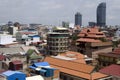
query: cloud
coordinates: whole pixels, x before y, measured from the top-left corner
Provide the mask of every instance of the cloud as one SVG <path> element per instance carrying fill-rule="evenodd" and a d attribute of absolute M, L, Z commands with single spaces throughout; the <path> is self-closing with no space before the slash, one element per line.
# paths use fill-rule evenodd
<path fill-rule="evenodd" d="M 106 2 L 107 4 L 107 24 L 110 25 L 120 24 L 119 21 L 120 21 L 119 16 L 120 18 L 120 4 L 119 6 L 120 0 L 0 0 L 0 23 L 4 23 L 10 21 L 8 20 L 15 21 L 19 21 L 25 23 L 30 23 L 32 22 L 44 24 L 53 24 L 57 25 L 61 24 L 62 21 L 68 21 L 74 23 L 74 16 L 76 12 L 80 12 L 81 13 L 83 17 L 82 16 L 83 21 L 82 21 L 84 25 L 87 25 L 89 21 L 95 21 L 96 23 L 96 9 L 99 3 L 102 2 Z M 115 21 L 112 21 L 113 20 Z"/>

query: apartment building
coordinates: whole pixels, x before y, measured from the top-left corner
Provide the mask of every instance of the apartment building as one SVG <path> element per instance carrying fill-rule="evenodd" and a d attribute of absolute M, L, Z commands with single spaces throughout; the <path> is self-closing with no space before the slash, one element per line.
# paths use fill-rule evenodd
<path fill-rule="evenodd" d="M 47 38 L 48 52 L 50 55 L 56 55 L 60 53 L 66 52 L 68 49 L 68 36 L 69 38 L 68 30 L 65 28 L 56 28 L 52 30 L 54 31 L 49 33 L 48 32 Z"/>

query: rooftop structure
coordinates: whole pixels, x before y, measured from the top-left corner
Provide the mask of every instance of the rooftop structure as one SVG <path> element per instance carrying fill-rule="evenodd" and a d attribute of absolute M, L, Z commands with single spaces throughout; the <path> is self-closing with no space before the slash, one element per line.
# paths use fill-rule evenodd
<path fill-rule="evenodd" d="M 120 56 L 120 48 L 117 48 L 111 52 L 107 53 L 99 53 L 98 56 L 98 62 L 99 68 L 100 68 L 111 65 L 112 64 L 120 64 L 120 58 L 119 60 Z"/>
<path fill-rule="evenodd" d="M 118 65 L 112 64 L 112 65 L 105 67 L 99 70 L 99 72 L 104 73 L 102 74 L 112 75 L 113 76 L 113 80 L 116 79 L 120 79 L 120 65 Z"/>
<path fill-rule="evenodd" d="M 6 71 L 1 74 L 0 75 L 4 77 L 4 78 L 1 79 L 1 76 L 0 79 L 3 80 L 25 80 L 26 77 L 24 73 L 17 71 Z"/>
<path fill-rule="evenodd" d="M 59 54 L 58 56 L 52 56 L 55 58 L 66 60 L 80 63 L 86 64 L 86 59 L 84 55 L 80 53 L 71 51 L 67 51 L 67 52 Z"/>
<path fill-rule="evenodd" d="M 93 72 L 95 67 L 93 66 L 88 65 L 84 64 L 71 61 L 69 61 L 61 59 L 50 57 L 46 57 L 44 61 L 45 61 L 49 62 L 51 66 L 60 70 L 60 79 L 66 79 L 67 80 L 68 78 L 77 80 L 78 78 L 78 80 L 82 79 L 97 80 L 101 79 L 104 80 L 103 78 L 107 78 L 108 76 L 109 75 L 105 75 L 98 72 L 96 73 L 91 73 Z M 66 77 L 63 77 L 64 76 Z"/>
<path fill-rule="evenodd" d="M 81 31 L 78 35 L 79 39 L 75 40 L 77 41 L 77 45 L 79 49 L 78 51 L 82 52 L 80 53 L 84 53 L 84 54 L 89 56 L 89 57 L 93 56 L 91 55 L 92 51 L 91 53 L 92 48 L 97 47 L 98 49 L 98 47 L 107 46 L 111 45 L 112 44 L 106 41 L 106 37 L 104 33 L 100 31 L 101 30 L 97 27 L 92 27 L 94 28 L 85 28 L 81 30 Z M 91 50 L 88 49 L 90 49 L 91 47 Z"/>
<path fill-rule="evenodd" d="M 57 76 L 60 74 L 55 72 L 58 70 L 58 69 L 51 67 L 48 62 L 39 62 L 37 63 L 33 63 L 30 67 L 29 65 L 30 73 L 31 73 L 39 75 L 41 75 L 45 78 L 53 78 L 49 80 L 51 80 L 55 78 L 58 78 L 57 80 L 60 78 Z M 44 79 L 47 80 L 49 79 Z"/>

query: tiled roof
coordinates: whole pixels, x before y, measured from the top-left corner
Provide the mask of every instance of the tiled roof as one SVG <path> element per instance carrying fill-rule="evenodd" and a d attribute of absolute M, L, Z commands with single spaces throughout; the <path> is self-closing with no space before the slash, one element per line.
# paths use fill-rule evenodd
<path fill-rule="evenodd" d="M 120 55 L 114 54 L 111 52 L 109 53 L 99 53 L 98 55 L 106 56 L 118 58 L 120 57 Z"/>
<path fill-rule="evenodd" d="M 100 70 L 99 72 L 109 75 L 116 76 L 120 76 L 120 65 L 117 65 L 113 64 L 111 65 L 106 67 Z"/>
<path fill-rule="evenodd" d="M 100 42 L 102 41 L 98 40 L 87 38 L 81 38 L 76 41 L 78 42 Z"/>
<path fill-rule="evenodd" d="M 84 57 L 84 55 L 78 52 L 70 51 L 68 51 L 59 55 L 66 56 L 69 54 L 74 54 L 74 56 L 73 57 L 77 58 L 75 57 L 83 59 Z"/>
<path fill-rule="evenodd" d="M 115 50 L 111 53 L 118 54 L 120 55 L 120 48 L 118 48 L 114 49 Z"/>
<path fill-rule="evenodd" d="M 91 73 L 94 69 L 95 67 L 88 65 L 74 62 L 70 61 L 69 61 L 58 59 L 51 57 L 46 57 L 44 61 L 46 61 L 50 63 L 50 66 L 58 69 L 62 72 L 68 74 L 78 77 L 79 77 L 83 78 L 88 79 L 92 78 L 92 80 L 97 79 L 104 78 L 102 77 L 107 77 L 107 75 L 97 72 L 96 74 L 96 72 L 91 75 Z"/>
<path fill-rule="evenodd" d="M 108 77 L 108 75 L 103 74 L 99 72 L 96 72 L 91 74 L 92 76 L 92 80 L 96 80 L 96 79 Z"/>
<path fill-rule="evenodd" d="M 63 67 L 52 65 L 50 66 L 58 69 L 62 72 L 68 74 L 79 77 L 87 79 L 90 79 L 90 75 L 83 72 L 76 71 L 71 69 L 68 69 Z"/>
<path fill-rule="evenodd" d="M 81 72 L 87 73 L 91 73 L 93 71 L 94 67 L 95 66 L 85 65 L 87 64 L 78 63 L 70 61 L 59 59 L 51 57 L 46 57 L 45 60 L 46 61 L 50 63 L 52 65 L 56 65 L 57 66 L 66 68 L 74 70 Z M 66 66 L 66 64 L 67 64 L 67 65 Z"/>
<path fill-rule="evenodd" d="M 84 55 L 80 53 L 71 51 L 68 51 L 64 53 L 59 54 L 62 56 L 70 57 L 73 58 L 77 58 L 73 60 L 70 60 L 76 62 L 86 64 L 84 57 Z M 68 56 L 71 55 L 72 55 L 73 53 L 73 56 Z"/>
<path fill-rule="evenodd" d="M 89 29 L 89 32 L 94 33 L 102 33 L 104 32 L 99 32 L 99 28 L 95 27 L 93 28 L 85 28 L 80 32 L 83 33 L 88 32 Z"/>
<path fill-rule="evenodd" d="M 88 34 L 87 37 L 98 38 L 102 38 L 106 36 L 104 35 L 100 35 Z"/>
<path fill-rule="evenodd" d="M 86 35 L 82 33 L 81 33 L 77 35 L 79 36 L 77 37 L 84 37 Z"/>
<path fill-rule="evenodd" d="M 103 32 L 99 32 L 99 28 L 95 27 L 96 28 L 84 28 L 78 35 L 78 37 L 87 37 L 92 38 L 90 37 L 94 38 L 98 38 L 105 37 L 104 33 Z"/>

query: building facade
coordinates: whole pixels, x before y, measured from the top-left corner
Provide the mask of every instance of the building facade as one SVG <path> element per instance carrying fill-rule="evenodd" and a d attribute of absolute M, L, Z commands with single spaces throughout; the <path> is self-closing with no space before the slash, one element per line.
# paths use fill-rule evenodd
<path fill-rule="evenodd" d="M 82 25 L 82 16 L 78 11 L 75 15 L 75 25 L 83 26 Z"/>
<path fill-rule="evenodd" d="M 105 26 L 106 24 L 106 3 L 102 2 L 104 3 L 100 3 L 97 8 L 97 25 L 100 26 Z"/>
<path fill-rule="evenodd" d="M 64 28 L 57 28 L 53 30 L 53 32 L 49 33 L 48 32 L 47 38 L 48 52 L 48 53 L 52 55 L 56 55 L 60 53 L 66 52 L 68 49 L 68 36 L 69 38 L 68 30 Z"/>
<path fill-rule="evenodd" d="M 63 27 L 68 28 L 69 26 L 69 22 L 67 22 L 63 21 L 62 24 Z"/>
<path fill-rule="evenodd" d="M 116 64 L 119 65 L 120 63 L 120 55 L 119 51 L 120 53 L 120 48 L 116 48 L 113 52 L 107 53 L 99 53 L 98 56 L 98 64 L 99 68 L 102 68 L 108 66 L 112 64 Z"/>

